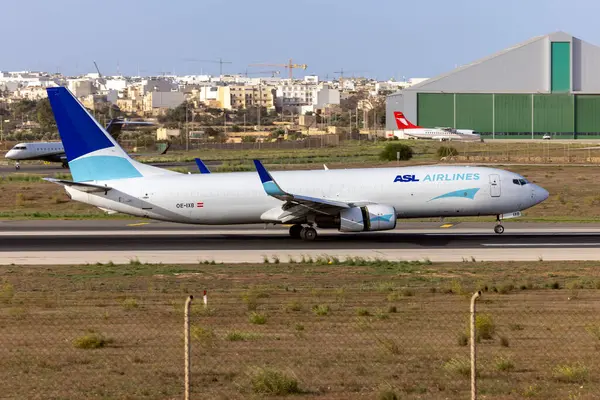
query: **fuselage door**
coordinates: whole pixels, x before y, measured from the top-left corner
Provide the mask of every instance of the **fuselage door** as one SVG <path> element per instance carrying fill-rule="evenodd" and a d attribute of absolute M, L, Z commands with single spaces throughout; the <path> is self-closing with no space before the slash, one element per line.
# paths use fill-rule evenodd
<path fill-rule="evenodd" d="M 490 185 L 490 193 L 491 197 L 500 197 L 501 193 L 501 191 L 500 176 L 496 174 L 491 174 L 489 175 Z"/>

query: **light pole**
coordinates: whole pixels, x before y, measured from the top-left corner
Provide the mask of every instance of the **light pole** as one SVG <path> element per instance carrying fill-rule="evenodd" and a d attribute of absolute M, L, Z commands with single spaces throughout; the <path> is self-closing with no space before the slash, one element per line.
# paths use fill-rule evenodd
<path fill-rule="evenodd" d="M 188 115 L 188 108 L 189 106 L 187 102 L 186 101 L 185 110 L 185 119 L 186 137 L 186 152 L 189 151 L 189 134 Z"/>

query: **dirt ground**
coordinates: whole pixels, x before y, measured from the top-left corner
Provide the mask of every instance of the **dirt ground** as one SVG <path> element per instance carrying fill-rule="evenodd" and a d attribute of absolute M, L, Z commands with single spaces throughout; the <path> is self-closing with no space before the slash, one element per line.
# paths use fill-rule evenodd
<path fill-rule="evenodd" d="M 484 291 L 478 303 L 480 341 L 478 351 L 480 397 L 486 399 L 593 399 L 600 391 L 600 270 L 597 263 L 576 262 L 488 263 L 470 262 L 451 264 L 369 262 L 357 259 L 349 265 L 310 263 L 245 265 L 94 265 L 67 267 L 39 267 L 13 266 L 0 268 L 0 397 L 8 399 L 139 399 L 171 399 L 183 397 L 183 304 L 189 293 L 195 296 L 192 308 L 192 398 L 230 399 L 237 398 L 262 398 L 259 388 L 282 386 L 281 395 L 290 390 L 289 379 L 297 381 L 299 397 L 310 399 L 391 398 L 391 392 L 404 399 L 463 399 L 469 396 L 467 325 L 470 295 L 477 289 Z M 261 385 L 255 371 L 266 366 L 281 374 L 272 385 Z M 208 290 L 208 307 L 202 306 L 202 291 Z"/>

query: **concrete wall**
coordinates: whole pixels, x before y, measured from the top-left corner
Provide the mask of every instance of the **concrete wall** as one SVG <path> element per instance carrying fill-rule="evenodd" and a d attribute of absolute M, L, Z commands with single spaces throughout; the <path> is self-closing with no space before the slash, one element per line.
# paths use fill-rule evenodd
<path fill-rule="evenodd" d="M 395 93 L 386 97 L 386 122 L 385 131 L 392 131 L 398 129 L 393 115 L 394 111 L 404 111 L 404 100 L 403 93 Z"/>

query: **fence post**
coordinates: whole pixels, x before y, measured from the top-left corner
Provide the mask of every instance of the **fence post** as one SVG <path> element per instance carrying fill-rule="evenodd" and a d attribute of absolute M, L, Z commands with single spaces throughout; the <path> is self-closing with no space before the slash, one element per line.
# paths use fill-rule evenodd
<path fill-rule="evenodd" d="M 477 385 L 476 378 L 477 374 L 476 365 L 476 300 L 481 296 L 481 291 L 477 291 L 471 298 L 470 311 L 470 325 L 471 347 L 471 400 L 477 400 Z"/>
<path fill-rule="evenodd" d="M 184 362 L 185 366 L 184 377 L 184 396 L 185 400 L 190 400 L 190 354 L 191 350 L 190 339 L 190 327 L 189 322 L 190 306 L 193 299 L 191 294 L 186 300 L 185 304 L 184 319 Z"/>

